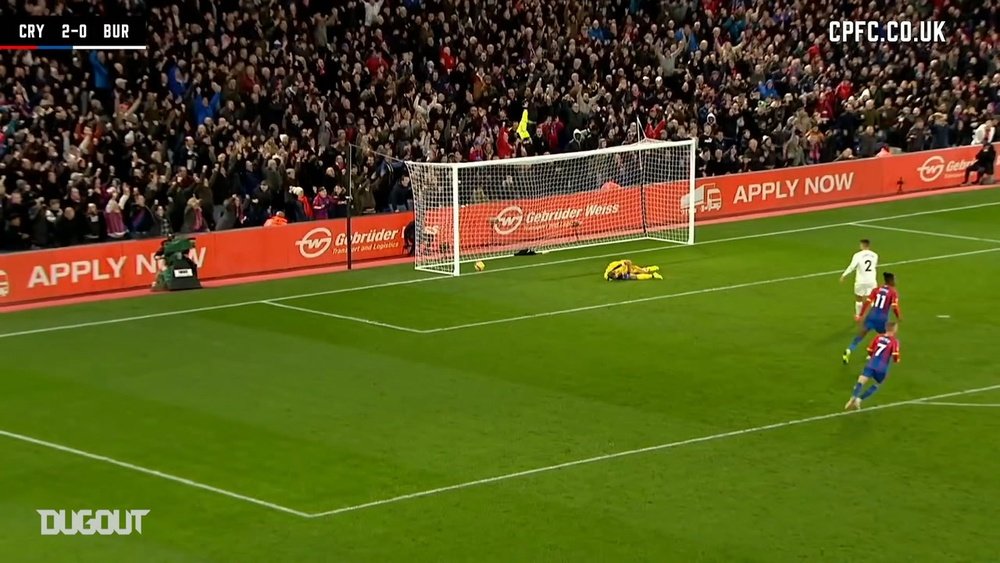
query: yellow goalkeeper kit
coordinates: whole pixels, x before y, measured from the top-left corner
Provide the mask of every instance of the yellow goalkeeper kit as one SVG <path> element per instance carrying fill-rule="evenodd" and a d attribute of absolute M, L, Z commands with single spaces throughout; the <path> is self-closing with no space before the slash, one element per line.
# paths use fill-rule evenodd
<path fill-rule="evenodd" d="M 639 280 L 641 281 L 657 279 L 663 279 L 659 273 L 659 267 L 655 266 L 641 267 L 636 265 L 629 260 L 618 260 L 610 263 L 605 270 L 604 276 L 605 280 L 614 281 Z"/>

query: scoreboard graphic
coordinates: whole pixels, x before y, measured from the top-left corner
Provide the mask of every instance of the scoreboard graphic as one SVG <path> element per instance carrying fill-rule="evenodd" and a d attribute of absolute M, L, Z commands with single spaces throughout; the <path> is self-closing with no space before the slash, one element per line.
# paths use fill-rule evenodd
<path fill-rule="evenodd" d="M 146 19 L 140 16 L 99 17 L 89 16 L 15 16 L 0 18 L 0 50 L 146 50 L 146 38 L 147 26 Z"/>

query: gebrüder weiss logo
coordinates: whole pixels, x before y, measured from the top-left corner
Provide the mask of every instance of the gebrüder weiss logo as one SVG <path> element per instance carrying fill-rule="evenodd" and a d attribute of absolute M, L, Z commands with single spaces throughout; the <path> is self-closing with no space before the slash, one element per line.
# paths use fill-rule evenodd
<path fill-rule="evenodd" d="M 520 227 L 524 218 L 523 210 L 518 206 L 508 206 L 499 212 L 495 218 L 494 223 L 494 230 L 501 235 L 507 235 L 512 233 Z"/>
<path fill-rule="evenodd" d="M 943 157 L 939 156 L 931 156 L 919 167 L 916 169 L 921 180 L 925 182 L 932 182 L 941 177 L 945 169 L 945 161 Z"/>
<path fill-rule="evenodd" d="M 300 240 L 295 243 L 299 250 L 301 256 L 307 259 L 313 259 L 321 256 L 329 250 L 333 243 L 333 235 L 331 231 L 324 227 L 317 227 L 306 233 Z"/>

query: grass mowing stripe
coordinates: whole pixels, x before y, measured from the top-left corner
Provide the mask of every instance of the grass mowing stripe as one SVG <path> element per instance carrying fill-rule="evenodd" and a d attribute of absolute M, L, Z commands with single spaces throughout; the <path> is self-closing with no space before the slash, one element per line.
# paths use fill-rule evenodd
<path fill-rule="evenodd" d="M 272 298 L 265 300 L 257 300 L 134 316 L 5 333 L 0 333 L 0 339 L 128 322 L 252 305 L 268 301 L 272 303 L 314 297 L 428 282 L 439 280 L 453 279 L 453 276 L 438 275 L 433 276 L 337 289 Z M 854 221 L 829 224 L 708 240 L 696 244 L 704 245 L 747 240 L 849 226 L 855 226 Z M 559 260 L 492 269 L 481 272 L 470 273 L 470 275 L 480 275 L 489 274 L 619 256 L 621 252 L 617 252 Z M 882 221 L 981 208 L 1000 205 L 1000 201 L 922 211 L 883 217 L 876 219 Z M 685 248 L 676 244 L 632 250 L 630 254 L 659 251 L 675 248 Z"/>
<path fill-rule="evenodd" d="M 349 321 L 405 332 L 420 334 L 426 332 L 421 330 L 395 325 L 378 321 L 323 311 L 289 305 L 272 301 L 261 301 L 260 304 L 267 305 L 288 310 L 328 317 L 336 319 Z"/>
<path fill-rule="evenodd" d="M 955 239 L 991 243 L 1000 244 L 1000 240 L 970 236 L 927 231 L 885 226 L 865 222 L 863 223 L 855 223 L 856 226 L 881 230 L 921 235 Z"/>
<path fill-rule="evenodd" d="M 839 270 L 835 270 L 729 285 L 647 297 L 559 310 L 477 322 L 432 329 L 421 331 L 426 334 L 432 334 L 541 318 L 551 317 L 602 309 L 703 294 L 719 292 L 751 287 L 764 286 L 779 283 L 833 275 L 843 272 Z M 892 262 L 882 265 L 884 267 L 948 259 L 982 254 L 1000 251 L 1000 247 Z"/>
<path fill-rule="evenodd" d="M 105 463 L 271 509 L 304 518 L 315 518 L 336 515 L 472 487 L 571 467 L 716 440 L 819 421 L 857 413 L 875 411 L 904 405 L 917 404 L 933 405 L 936 400 L 990 391 L 1000 389 L 999 385 L 970 389 L 880 405 L 857 411 L 842 411 L 694 438 L 565 462 L 561 463 L 413 493 L 317 513 L 308 513 L 189 479 L 97 454 L 12 432 L 0 430 L 0 435 L 16 440 Z M 956 405 L 969 406 L 973 404 L 956 403 Z"/>
<path fill-rule="evenodd" d="M 98 461 L 185 485 L 271 509 L 301 517 L 310 517 L 307 513 L 270 502 L 167 473 L 122 461 L 106 456 L 85 451 L 55 443 L 8 431 L 0 430 L 0 435 L 16 440 Z"/>
<path fill-rule="evenodd" d="M 884 404 L 858 410 L 848 410 L 716 434 L 602 455 L 536 468 L 418 492 L 307 515 L 311 518 L 331 516 L 439 494 L 507 480 L 620 458 L 745 435 L 814 422 L 865 412 L 869 412 L 913 404 L 928 404 L 923 402 L 990 391 L 1000 389 L 1000 384 L 990 386 L 947 393 L 921 398 Z"/>

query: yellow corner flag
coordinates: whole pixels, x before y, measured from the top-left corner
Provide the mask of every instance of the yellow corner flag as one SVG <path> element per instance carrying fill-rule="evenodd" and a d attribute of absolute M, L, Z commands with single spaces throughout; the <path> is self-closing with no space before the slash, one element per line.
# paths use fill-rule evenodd
<path fill-rule="evenodd" d="M 530 138 L 530 134 L 528 131 L 529 117 L 527 109 L 523 109 L 522 116 L 520 122 L 516 129 L 516 131 L 520 138 L 523 140 Z"/>

